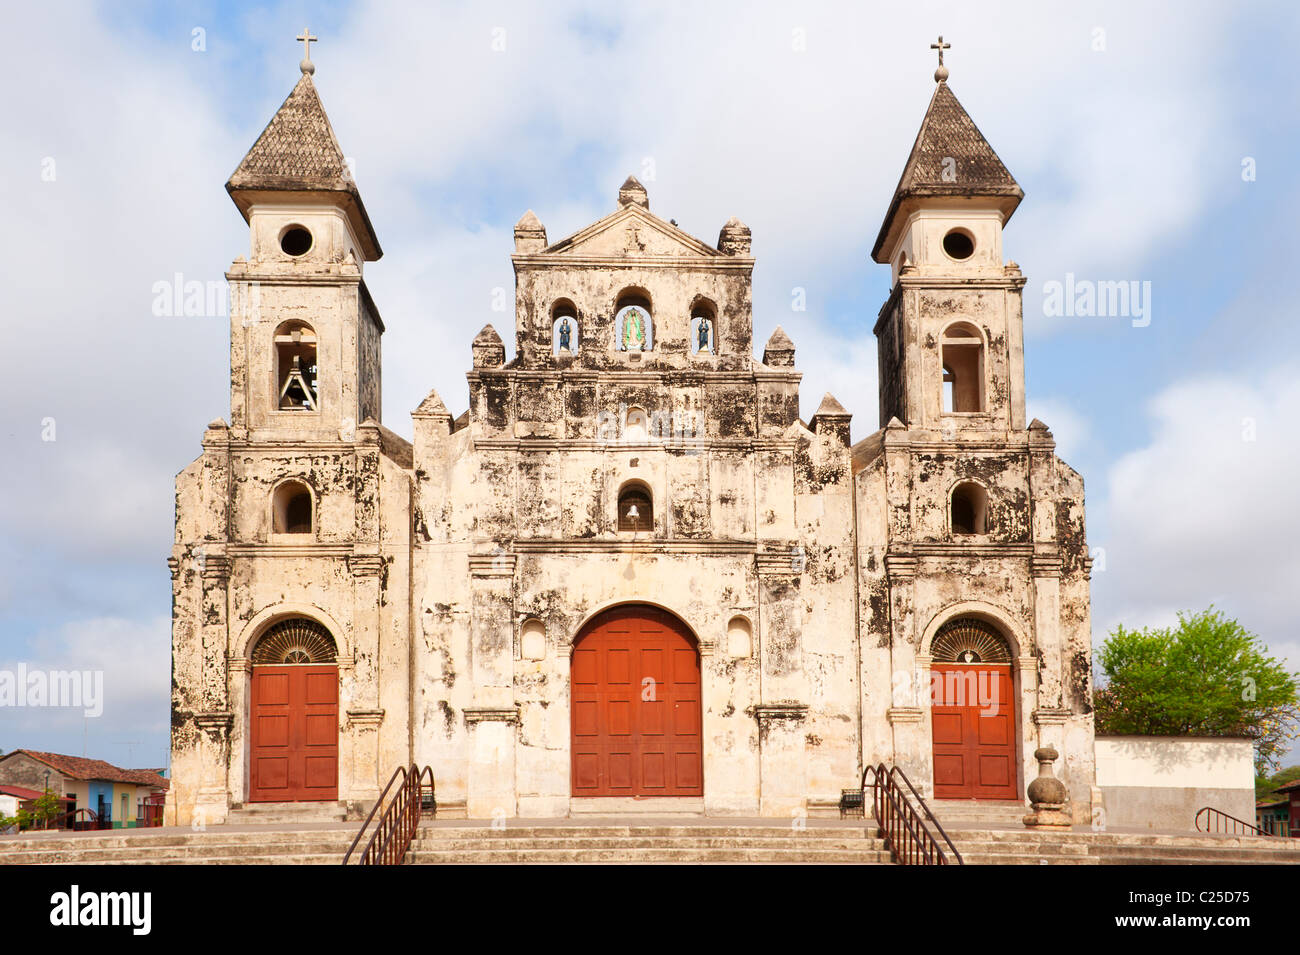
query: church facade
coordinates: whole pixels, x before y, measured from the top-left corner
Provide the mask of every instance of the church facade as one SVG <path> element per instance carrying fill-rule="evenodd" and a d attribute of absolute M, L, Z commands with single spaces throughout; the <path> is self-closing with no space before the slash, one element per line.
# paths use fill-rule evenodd
<path fill-rule="evenodd" d="M 607 810 L 777 816 L 830 813 L 871 763 L 899 764 L 927 798 L 1024 802 L 1039 745 L 1055 745 L 1076 820 L 1087 820 L 1094 799 L 1088 556 L 1082 478 L 1055 455 L 1051 432 L 1025 415 L 1020 268 L 1003 260 L 1002 231 L 1024 194 L 941 77 L 874 246 L 874 261 L 891 269 L 892 291 L 878 313 L 879 430 L 853 443 L 850 413 L 827 393 L 809 421 L 801 421 L 795 343 L 775 325 L 755 358 L 750 229 L 733 217 L 710 245 L 654 215 L 645 188 L 629 177 L 608 216 L 555 243 L 531 211 L 516 224 L 514 358 L 490 325 L 469 342 L 469 410 L 455 416 L 434 392 L 413 412 L 410 442 L 382 424 L 380 342 L 385 327 L 363 277 L 382 249 L 304 63 L 303 76 L 226 185 L 250 228 L 251 251 L 231 264 L 231 416 L 206 427 L 200 456 L 177 476 L 173 579 L 172 783 L 168 823 L 215 822 L 257 803 L 323 804 L 356 814 L 372 805 L 394 768 L 412 762 L 433 767 L 440 816 L 549 817 Z"/>

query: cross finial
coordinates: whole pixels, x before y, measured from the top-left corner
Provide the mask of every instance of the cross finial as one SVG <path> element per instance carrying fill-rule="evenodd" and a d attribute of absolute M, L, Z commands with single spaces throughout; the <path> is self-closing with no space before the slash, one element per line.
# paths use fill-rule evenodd
<path fill-rule="evenodd" d="M 304 43 L 304 58 L 300 64 L 300 69 L 303 74 L 313 74 L 315 70 L 315 66 L 310 59 L 310 43 L 314 41 L 319 41 L 317 37 L 311 35 L 308 28 L 304 28 L 303 34 L 294 39 Z"/>
<path fill-rule="evenodd" d="M 930 48 L 938 51 L 938 67 L 935 73 L 935 81 L 938 83 L 944 82 L 949 76 L 949 71 L 944 65 L 943 58 L 944 50 L 950 48 L 952 44 L 943 42 L 943 35 L 939 35 L 937 42 L 930 45 Z"/>

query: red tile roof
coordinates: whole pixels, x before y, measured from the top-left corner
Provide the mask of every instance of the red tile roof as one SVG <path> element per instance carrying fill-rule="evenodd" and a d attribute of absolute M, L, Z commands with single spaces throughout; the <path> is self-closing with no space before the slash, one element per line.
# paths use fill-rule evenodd
<path fill-rule="evenodd" d="M 0 784 L 0 794 L 16 797 L 22 800 L 27 800 L 40 798 L 44 793 L 18 786 L 4 784 Z"/>
<path fill-rule="evenodd" d="M 1288 792 L 1293 790 L 1300 789 L 1300 778 L 1277 788 L 1274 792 Z"/>
<path fill-rule="evenodd" d="M 18 749 L 2 757 L 0 762 L 21 752 L 71 778 L 130 783 L 157 787 L 163 789 L 169 788 L 169 780 L 149 770 L 131 770 L 118 767 L 105 761 L 32 750 Z"/>

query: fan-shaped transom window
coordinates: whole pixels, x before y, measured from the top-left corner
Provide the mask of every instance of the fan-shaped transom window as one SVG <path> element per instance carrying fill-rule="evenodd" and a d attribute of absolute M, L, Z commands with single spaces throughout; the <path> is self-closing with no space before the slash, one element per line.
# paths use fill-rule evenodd
<path fill-rule="evenodd" d="M 327 629 L 315 621 L 305 618 L 291 618 L 272 625 L 257 642 L 252 655 L 252 663 L 257 664 L 324 664 L 337 662 L 337 650 L 335 642 Z"/>
<path fill-rule="evenodd" d="M 978 618 L 964 617 L 947 622 L 939 629 L 932 643 L 931 654 L 934 663 L 975 663 L 998 664 L 1011 663 L 1009 644 L 996 627 Z"/>

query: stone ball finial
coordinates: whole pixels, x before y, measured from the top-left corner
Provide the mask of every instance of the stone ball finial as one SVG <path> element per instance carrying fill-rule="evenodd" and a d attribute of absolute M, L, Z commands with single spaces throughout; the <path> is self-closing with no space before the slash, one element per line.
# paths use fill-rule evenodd
<path fill-rule="evenodd" d="M 1068 829 L 1072 823 L 1068 806 L 1068 792 L 1064 783 L 1053 775 L 1052 765 L 1059 757 L 1059 753 L 1053 745 L 1037 748 L 1033 756 L 1039 763 L 1039 776 L 1028 785 L 1026 794 L 1031 804 L 1031 812 L 1022 820 L 1027 827 L 1041 829 Z"/>
<path fill-rule="evenodd" d="M 314 74 L 315 70 L 314 63 L 308 59 L 304 58 L 300 63 L 300 69 L 303 74 L 309 75 Z"/>
<path fill-rule="evenodd" d="M 941 64 L 936 70 L 934 76 L 936 83 L 942 83 L 946 81 L 949 76 L 949 71 L 947 67 Z"/>

